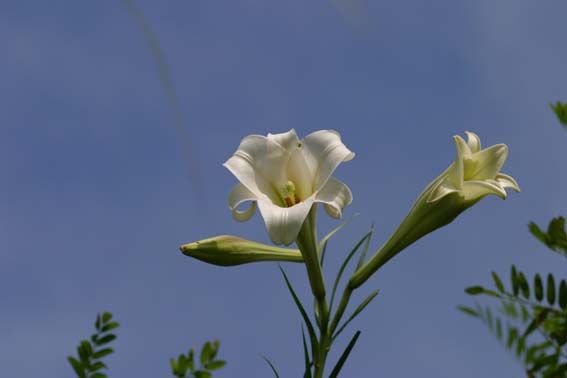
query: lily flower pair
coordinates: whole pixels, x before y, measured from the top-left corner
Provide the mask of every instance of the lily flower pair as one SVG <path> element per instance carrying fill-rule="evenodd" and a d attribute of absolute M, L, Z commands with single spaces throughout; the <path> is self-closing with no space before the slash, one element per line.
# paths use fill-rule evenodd
<path fill-rule="evenodd" d="M 270 238 L 274 244 L 290 244 L 296 241 L 312 209 L 319 203 L 323 204 L 325 210 L 331 217 L 340 218 L 344 208 L 352 202 L 353 196 L 347 185 L 332 176 L 336 168 L 343 162 L 350 160 L 356 155 L 342 143 L 339 133 L 329 130 L 317 131 L 300 140 L 293 129 L 285 133 L 247 136 L 243 139 L 235 153 L 223 165 L 240 181 L 229 194 L 229 206 L 235 219 L 239 221 L 246 221 L 253 216 L 257 206 L 263 218 Z M 395 239 L 396 246 L 386 256 L 382 252 L 382 264 L 408 245 L 428 233 L 449 223 L 465 210 L 487 195 L 493 194 L 506 199 L 506 187 L 519 191 L 519 186 L 512 177 L 500 172 L 508 154 L 508 147 L 504 144 L 498 144 L 482 150 L 479 137 L 471 132 L 466 132 L 467 142 L 459 136 L 454 136 L 457 153 L 454 162 L 438 177 L 430 183 L 418 198 L 405 219 L 390 240 Z M 189 244 L 181 248 L 184 252 L 198 258 L 194 244 L 191 249 Z M 251 204 L 244 211 L 239 208 L 246 203 Z M 239 250 L 247 249 L 239 244 Z M 242 261 L 250 262 L 249 256 Z M 231 262 L 236 261 L 232 253 Z M 367 268 L 367 273 L 375 269 Z M 284 261 L 290 261 L 287 255 Z"/>

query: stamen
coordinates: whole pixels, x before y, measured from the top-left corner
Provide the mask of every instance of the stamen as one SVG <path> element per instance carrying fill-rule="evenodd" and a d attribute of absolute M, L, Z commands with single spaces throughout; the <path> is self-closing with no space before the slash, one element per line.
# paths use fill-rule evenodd
<path fill-rule="evenodd" d="M 283 193 L 283 199 L 287 207 L 291 207 L 300 202 L 300 199 L 296 193 L 295 194 L 296 189 L 295 184 L 291 181 L 287 181 L 282 191 Z"/>

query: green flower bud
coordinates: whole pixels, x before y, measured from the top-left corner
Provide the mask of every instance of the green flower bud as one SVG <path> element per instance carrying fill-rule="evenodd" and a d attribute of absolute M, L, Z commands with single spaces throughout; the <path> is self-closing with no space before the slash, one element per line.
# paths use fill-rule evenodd
<path fill-rule="evenodd" d="M 222 235 L 187 244 L 181 246 L 180 249 L 183 254 L 214 265 L 223 266 L 231 266 L 255 262 L 266 261 L 304 262 L 299 250 L 283 248 L 258 243 L 234 236 L 226 235 Z"/>

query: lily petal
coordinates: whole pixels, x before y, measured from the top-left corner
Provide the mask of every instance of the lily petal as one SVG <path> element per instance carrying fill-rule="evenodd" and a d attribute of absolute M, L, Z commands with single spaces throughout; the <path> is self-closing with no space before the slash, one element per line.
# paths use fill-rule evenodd
<path fill-rule="evenodd" d="M 462 185 L 464 180 L 464 158 L 470 154 L 470 150 L 467 144 L 459 135 L 453 137 L 456 145 L 457 155 L 455 160 L 452 166 L 449 170 L 449 173 L 447 179 L 455 189 L 462 189 Z"/>
<path fill-rule="evenodd" d="M 504 144 L 497 144 L 475 153 L 471 159 L 472 163 L 469 170 L 468 168 L 465 179 L 476 180 L 480 180 L 493 179 L 499 172 L 507 158 L 508 152 L 508 147 Z"/>
<path fill-rule="evenodd" d="M 459 192 L 459 190 L 452 187 L 450 182 L 447 177 L 443 180 L 441 180 L 432 188 L 430 193 L 426 199 L 426 203 L 432 203 L 437 201 L 449 194 Z"/>
<path fill-rule="evenodd" d="M 324 208 L 328 215 L 338 219 L 342 217 L 342 209 L 351 203 L 353 198 L 351 190 L 349 189 L 347 185 L 331 176 L 327 182 L 315 196 L 315 202 L 319 202 L 324 204 Z"/>
<path fill-rule="evenodd" d="M 299 142 L 296 132 L 293 128 L 287 132 L 275 134 L 268 133 L 267 138 L 268 139 L 278 144 L 284 148 L 284 149 L 288 150 L 292 147 L 296 147 Z"/>
<path fill-rule="evenodd" d="M 276 244 L 283 244 L 288 245 L 295 241 L 303 223 L 305 220 L 314 202 L 314 196 L 291 207 L 280 207 L 275 205 L 267 200 L 258 199 L 258 206 L 263 218 L 271 240 Z"/>
<path fill-rule="evenodd" d="M 480 151 L 481 150 L 481 146 L 480 139 L 477 134 L 473 133 L 474 132 L 464 131 L 467 136 L 467 144 L 469 147 L 472 153 L 475 153 Z"/>
<path fill-rule="evenodd" d="M 340 163 L 351 160 L 356 155 L 346 147 L 341 140 L 340 134 L 332 130 L 321 130 L 310 134 L 304 138 L 303 143 L 304 154 L 310 174 L 313 179 L 312 188 L 311 192 L 315 192 L 324 186 L 331 175 Z"/>
<path fill-rule="evenodd" d="M 503 199 L 505 199 L 507 195 L 505 190 L 494 180 L 480 181 L 472 180 L 474 181 L 466 181 L 463 186 L 463 192 L 465 196 L 465 201 L 481 198 L 489 194 L 494 194 Z"/>
<path fill-rule="evenodd" d="M 281 195 L 277 188 L 284 185 L 285 172 L 280 168 L 285 165 L 289 156 L 288 152 L 279 144 L 263 136 L 257 135 L 251 135 L 244 138 L 235 153 L 223 164 L 245 187 L 259 198 L 269 197 L 273 203 L 284 205 Z"/>
<path fill-rule="evenodd" d="M 508 188 L 508 187 L 513 189 L 517 192 L 521 192 L 518 184 L 514 178 L 506 174 L 500 173 L 496 175 L 496 181 L 504 188 Z"/>
<path fill-rule="evenodd" d="M 243 185 L 239 183 L 235 185 L 229 194 L 228 200 L 230 209 L 235 220 L 243 222 L 249 220 L 254 214 L 257 206 L 256 205 L 257 196 Z M 237 209 L 242 203 L 252 201 L 249 207 L 243 211 Z"/>

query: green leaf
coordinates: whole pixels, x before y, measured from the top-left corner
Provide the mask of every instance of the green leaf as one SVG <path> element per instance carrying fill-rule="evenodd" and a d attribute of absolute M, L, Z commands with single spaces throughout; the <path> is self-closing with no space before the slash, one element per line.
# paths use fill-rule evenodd
<path fill-rule="evenodd" d="M 523 272 L 519 272 L 518 277 L 518 283 L 520 287 L 523 296 L 527 299 L 529 299 L 530 295 L 530 290 L 527 279 L 526 278 Z"/>
<path fill-rule="evenodd" d="M 194 371 L 194 358 L 195 352 L 194 348 L 190 348 L 187 358 L 188 362 L 188 367 L 190 371 Z"/>
<path fill-rule="evenodd" d="M 355 333 L 355 334 L 347 346 L 345 350 L 339 359 L 337 363 L 329 376 L 329 378 L 337 378 L 339 373 L 347 359 L 357 340 L 360 335 L 361 331 L 360 330 Z"/>
<path fill-rule="evenodd" d="M 303 377 L 304 378 L 312 378 L 311 371 L 311 367 L 310 356 L 309 356 L 307 344 L 303 327 L 302 325 L 302 337 L 304 352 L 305 371 Z"/>
<path fill-rule="evenodd" d="M 359 313 L 363 311 L 366 306 L 379 294 L 379 290 L 376 290 L 373 292 L 366 298 L 361 303 L 355 310 L 351 315 L 332 337 L 333 341 L 345 328 Z"/>
<path fill-rule="evenodd" d="M 108 334 L 101 338 L 96 341 L 96 345 L 99 346 L 109 343 L 116 339 L 116 335 L 112 334 Z"/>
<path fill-rule="evenodd" d="M 109 312 L 105 312 L 104 314 L 103 312 L 102 321 L 104 323 L 108 323 L 111 319 L 113 315 Z"/>
<path fill-rule="evenodd" d="M 85 355 L 89 357 L 93 355 L 93 349 L 89 341 L 85 340 L 83 340 L 82 342 L 81 340 L 80 349 L 81 347 L 84 351 Z"/>
<path fill-rule="evenodd" d="M 365 240 L 371 237 L 372 231 L 370 231 L 364 235 L 350 252 L 345 259 L 342 264 L 338 272 L 335 280 L 333 286 L 331 297 L 330 296 L 329 312 L 331 312 L 337 288 L 343 273 L 350 260 L 358 250 Z"/>
<path fill-rule="evenodd" d="M 177 374 L 183 377 L 185 377 L 186 374 L 188 369 L 188 359 L 182 354 L 180 354 L 177 361 Z"/>
<path fill-rule="evenodd" d="M 214 360 L 218 353 L 218 351 L 220 347 L 220 342 L 219 340 L 215 340 L 210 344 L 212 345 L 212 349 L 211 353 L 210 360 Z"/>
<path fill-rule="evenodd" d="M 99 361 L 97 361 L 88 367 L 88 369 L 92 372 L 96 372 L 94 371 L 100 370 L 107 367 L 103 362 Z"/>
<path fill-rule="evenodd" d="M 544 296 L 543 282 L 542 281 L 541 276 L 537 273 L 534 278 L 534 294 L 538 302 L 541 302 Z"/>
<path fill-rule="evenodd" d="M 80 362 L 78 360 L 71 356 L 69 356 L 68 359 L 69 362 L 75 372 L 79 377 L 80 378 L 85 378 L 86 376 L 85 370 L 85 366 Z"/>
<path fill-rule="evenodd" d="M 356 268 L 356 270 L 360 269 L 364 263 L 364 262 L 367 252 L 372 235 L 374 231 L 374 223 L 372 223 L 370 230 L 370 237 L 367 239 L 359 258 Z"/>
<path fill-rule="evenodd" d="M 119 327 L 119 323 L 117 322 L 112 322 L 105 325 L 101 328 L 101 332 L 107 332 L 113 329 L 115 329 Z"/>
<path fill-rule="evenodd" d="M 550 104 L 551 109 L 553 110 L 557 117 L 559 121 L 563 126 L 567 127 L 567 103 L 563 104 L 559 101 L 558 101 L 554 104 Z"/>
<path fill-rule="evenodd" d="M 326 254 L 327 248 L 327 243 L 324 243 L 322 247 L 322 251 L 320 255 L 320 262 L 322 268 L 323 266 Z"/>
<path fill-rule="evenodd" d="M 222 360 L 213 360 L 215 361 L 211 361 L 205 364 L 204 368 L 208 370 L 216 370 L 221 368 L 225 366 L 226 365 L 226 361 Z"/>
<path fill-rule="evenodd" d="M 547 300 L 549 304 L 549 305 L 553 305 L 555 302 L 555 283 L 554 276 L 550 273 L 549 272 L 547 279 Z"/>
<path fill-rule="evenodd" d="M 100 372 L 97 372 L 93 374 L 88 378 L 105 378 L 108 376 L 104 373 Z"/>
<path fill-rule="evenodd" d="M 111 348 L 107 348 L 99 350 L 93 354 L 93 358 L 96 359 L 100 359 L 113 353 L 114 353 L 114 350 Z"/>
<path fill-rule="evenodd" d="M 100 330 L 101 324 L 101 318 L 100 314 L 97 314 L 97 316 L 95 324 L 95 328 L 98 330 Z"/>
<path fill-rule="evenodd" d="M 567 284 L 565 280 L 561 280 L 561 282 L 559 288 L 559 296 L 558 300 L 560 308 L 564 310 L 567 309 Z"/>
<path fill-rule="evenodd" d="M 287 276 L 285 272 L 281 266 L 279 266 L 280 271 L 281 271 L 287 286 L 300 313 L 306 325 L 310 339 L 311 343 L 312 351 L 313 352 L 318 349 L 318 341 L 312 324 L 304 308 L 292 287 Z"/>
<path fill-rule="evenodd" d="M 469 307 L 465 306 L 458 306 L 457 309 L 466 314 L 470 315 L 474 317 L 478 317 L 479 315 L 479 313 L 473 309 Z"/>
<path fill-rule="evenodd" d="M 502 327 L 502 323 L 500 318 L 498 316 L 496 319 L 496 334 L 498 339 L 501 340 L 502 340 L 503 334 Z"/>
<path fill-rule="evenodd" d="M 505 291 L 504 286 L 501 280 L 497 274 L 493 271 L 492 272 L 492 277 L 495 284 L 499 292 L 504 293 Z"/>
<path fill-rule="evenodd" d="M 275 367 L 272 363 L 266 356 L 262 355 L 261 356 L 264 360 L 269 366 L 274 374 L 276 378 L 280 378 L 278 373 Z"/>
<path fill-rule="evenodd" d="M 508 329 L 508 336 L 507 345 L 508 349 L 511 349 L 514 343 L 518 337 L 518 331 L 516 328 L 512 327 Z"/>
<path fill-rule="evenodd" d="M 472 286 L 474 287 L 469 287 L 465 289 L 465 292 L 470 295 L 478 295 L 483 293 L 484 292 L 484 288 L 481 286 Z"/>
<path fill-rule="evenodd" d="M 517 273 L 516 268 L 513 264 L 511 268 L 511 273 L 510 275 L 513 292 L 514 296 L 517 296 L 519 292 L 519 286 L 518 277 Z"/>
<path fill-rule="evenodd" d="M 174 358 L 170 358 L 170 365 L 172 369 L 172 374 L 176 376 L 178 375 L 178 369 L 176 360 Z"/>
<path fill-rule="evenodd" d="M 194 374 L 194 378 L 208 378 L 212 377 L 212 374 L 209 372 L 202 370 L 197 370 L 192 374 Z"/>
<path fill-rule="evenodd" d="M 360 214 L 356 213 L 350 218 L 335 228 L 331 231 L 324 237 L 321 239 L 317 247 L 318 254 L 322 254 L 321 253 L 325 245 L 327 244 L 328 240 L 343 228 L 350 223 L 353 219 L 359 215 Z"/>
<path fill-rule="evenodd" d="M 203 365 L 210 360 L 210 358 L 212 351 L 212 346 L 210 342 L 206 342 L 202 348 L 200 356 L 200 361 L 201 365 Z"/>

